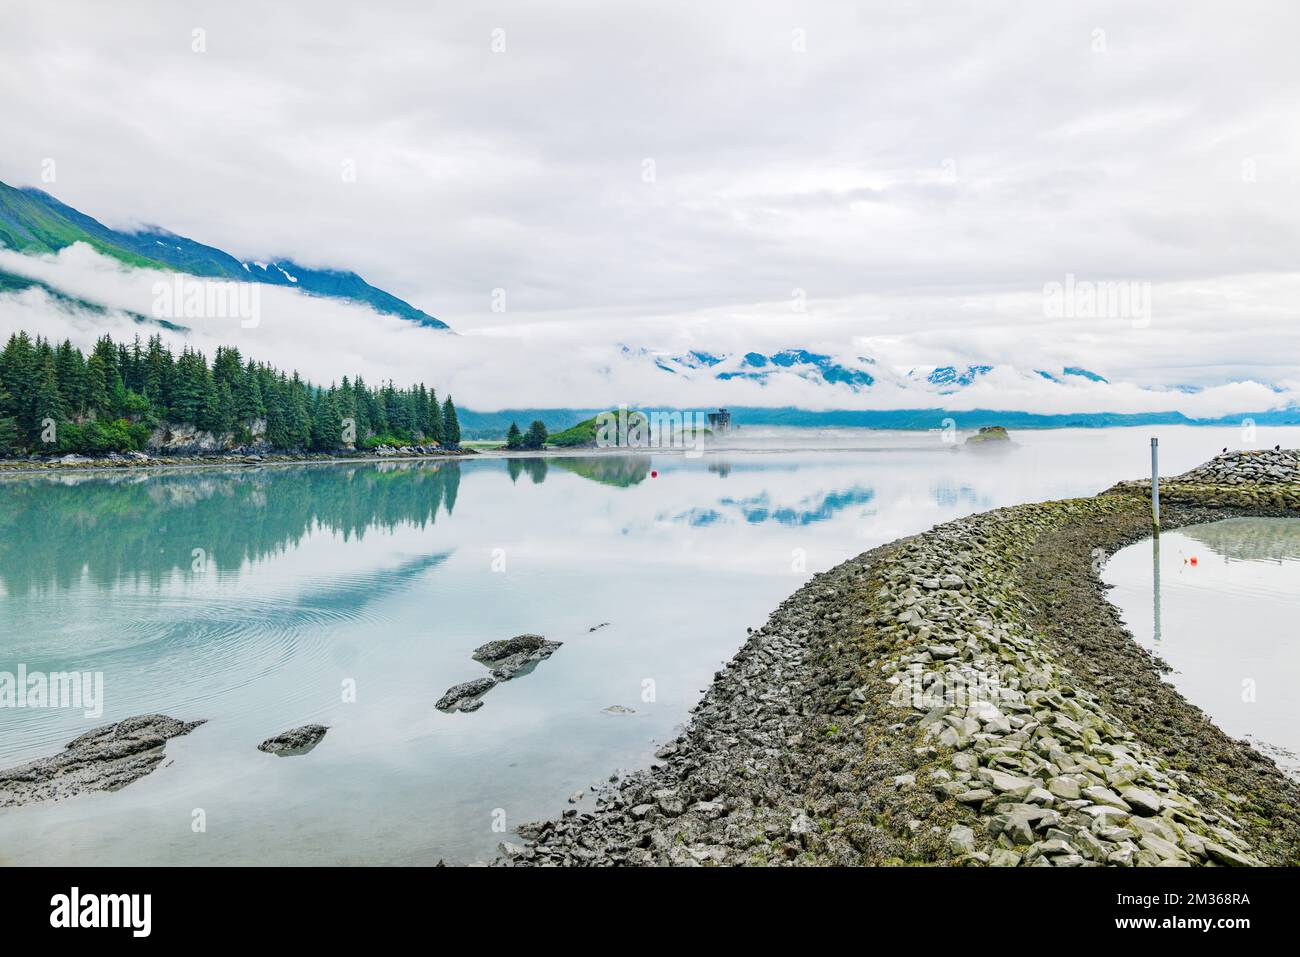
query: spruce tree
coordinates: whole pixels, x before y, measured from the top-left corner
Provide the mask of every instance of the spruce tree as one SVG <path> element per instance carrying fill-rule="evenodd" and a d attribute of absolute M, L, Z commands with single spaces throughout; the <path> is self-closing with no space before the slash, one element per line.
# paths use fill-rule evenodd
<path fill-rule="evenodd" d="M 442 416 L 435 389 L 429 389 L 429 406 L 424 430 L 428 441 L 442 446 L 444 433 L 443 434 Z"/>
<path fill-rule="evenodd" d="M 529 429 L 523 440 L 523 447 L 530 450 L 541 450 L 545 445 L 548 435 L 546 428 L 543 422 L 539 420 L 535 420 L 531 424 Z"/>
<path fill-rule="evenodd" d="M 460 449 L 460 430 L 456 410 L 451 396 L 449 394 L 443 406 L 442 424 L 443 428 L 443 447 L 450 449 Z"/>
<path fill-rule="evenodd" d="M 506 435 L 506 447 L 513 450 L 521 448 L 523 443 L 523 437 L 517 424 L 513 420 Z"/>

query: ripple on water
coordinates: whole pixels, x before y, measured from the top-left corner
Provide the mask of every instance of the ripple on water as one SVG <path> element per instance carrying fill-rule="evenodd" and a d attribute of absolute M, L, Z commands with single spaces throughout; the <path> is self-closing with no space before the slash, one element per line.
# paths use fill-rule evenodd
<path fill-rule="evenodd" d="M 332 576 L 329 580 L 258 582 L 263 591 L 252 591 L 228 574 L 218 588 L 194 589 L 184 582 L 143 591 L 127 585 L 120 595 L 91 584 L 59 597 L 59 612 L 71 625 L 11 652 L 32 671 L 74 670 L 104 673 L 104 714 L 94 719 L 74 710 L 8 709 L 0 716 L 0 766 L 55 752 L 84 729 L 137 713 L 154 711 L 212 718 L 234 707 L 243 718 L 264 715 L 272 725 L 285 713 L 317 714 L 323 686 L 333 683 L 338 667 L 337 645 L 351 634 L 367 633 L 387 620 L 380 599 L 403 587 L 404 583 L 447 557 L 441 553 L 403 561 L 398 568 Z M 49 613 L 45 597 L 35 597 L 25 611 L 13 611 L 13 621 Z M 272 685 L 265 694 L 234 694 L 261 682 Z"/>

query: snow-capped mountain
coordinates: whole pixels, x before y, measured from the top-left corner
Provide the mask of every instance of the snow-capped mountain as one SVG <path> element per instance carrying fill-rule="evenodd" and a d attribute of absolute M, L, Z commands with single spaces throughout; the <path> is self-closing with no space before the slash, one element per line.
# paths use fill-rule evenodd
<path fill-rule="evenodd" d="M 658 370 L 690 380 L 745 381 L 775 386 L 787 376 L 815 383 L 843 387 L 854 393 L 869 393 L 876 387 L 886 384 L 935 395 L 949 395 L 973 384 L 996 369 L 991 365 L 917 367 L 900 369 L 875 358 L 863 356 L 835 356 L 800 348 L 789 348 L 770 354 L 757 351 L 738 353 L 715 353 L 699 350 L 673 355 L 625 346 L 622 353 L 629 359 L 652 361 Z M 1023 374 L 1003 367 L 1000 374 L 1041 378 L 1062 385 L 1081 382 L 1108 383 L 1108 378 L 1075 365 L 1053 371 L 1037 369 Z"/>

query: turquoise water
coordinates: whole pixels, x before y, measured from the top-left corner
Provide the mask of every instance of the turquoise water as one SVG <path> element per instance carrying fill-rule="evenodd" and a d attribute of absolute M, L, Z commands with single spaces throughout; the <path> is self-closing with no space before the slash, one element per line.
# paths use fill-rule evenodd
<path fill-rule="evenodd" d="M 1103 579 L 1114 586 L 1108 594 L 1137 640 L 1165 660 L 1173 670 L 1167 679 L 1232 737 L 1247 737 L 1291 775 L 1300 779 L 1300 731 L 1294 690 L 1300 680 L 1300 518 L 1240 518 L 1204 524 L 1162 533 L 1158 545 L 1148 540 L 1114 554 L 1103 571 Z"/>
<path fill-rule="evenodd" d="M 97 719 L 70 709 L 0 709 L 0 767 L 49 754 L 90 727 L 154 710 L 209 723 L 168 744 L 166 766 L 119 792 L 0 811 L 0 861 L 8 863 L 421 863 L 486 861 L 518 822 L 560 813 L 568 796 L 623 769 L 645 766 L 658 743 L 676 734 L 713 675 L 780 601 L 814 574 L 866 549 L 963 514 L 1022 501 L 1093 493 L 1149 467 L 1148 429 L 1022 432 L 1011 449 L 977 452 L 947 444 L 939 434 L 820 431 L 742 431 L 698 459 L 669 454 L 327 465 L 119 474 L 68 474 L 0 479 L 0 669 L 102 671 L 106 706 Z M 487 673 L 469 655 L 478 644 L 524 632 L 538 632 L 565 645 L 532 673 L 494 688 L 474 714 L 442 714 L 432 705 L 449 686 Z M 1236 430 L 1160 429 L 1167 473 L 1188 468 L 1238 440 Z M 305 757 L 278 758 L 255 750 L 262 739 L 310 721 L 331 726 L 325 740 Z M 1300 444 L 1300 431 L 1278 429 L 1259 436 L 1259 444 Z"/>

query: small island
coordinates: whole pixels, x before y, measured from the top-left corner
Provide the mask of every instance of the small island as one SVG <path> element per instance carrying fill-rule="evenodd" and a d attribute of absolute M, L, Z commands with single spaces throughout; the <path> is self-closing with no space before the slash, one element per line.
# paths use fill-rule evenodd
<path fill-rule="evenodd" d="M 1010 435 L 1004 426 L 987 426 L 980 428 L 977 432 L 966 439 L 966 445 L 976 445 L 1010 443 Z"/>

